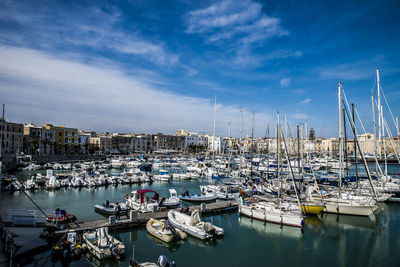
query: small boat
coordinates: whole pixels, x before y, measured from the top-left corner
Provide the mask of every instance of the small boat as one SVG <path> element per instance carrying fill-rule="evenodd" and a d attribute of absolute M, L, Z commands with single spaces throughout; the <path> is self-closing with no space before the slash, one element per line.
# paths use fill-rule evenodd
<path fill-rule="evenodd" d="M 154 180 L 157 181 L 169 181 L 171 180 L 171 176 L 167 170 L 159 170 L 159 174 L 155 175 L 153 175 Z"/>
<path fill-rule="evenodd" d="M 133 210 L 136 210 L 143 213 L 148 212 L 153 212 L 157 210 L 158 209 L 158 205 L 159 195 L 155 191 L 146 189 L 141 189 L 143 190 L 132 191 L 130 197 L 127 193 L 126 198 L 126 202 L 125 202 L 128 207 Z M 148 194 L 153 194 L 153 197 L 149 197 Z"/>
<path fill-rule="evenodd" d="M 172 226 L 181 230 L 188 234 L 203 240 L 216 236 L 220 236 L 224 234 L 224 230 L 222 228 L 215 226 L 208 222 L 204 222 L 200 220 L 200 215 L 198 210 L 192 211 L 190 216 L 179 212 L 174 210 L 168 212 L 168 219 Z"/>
<path fill-rule="evenodd" d="M 106 202 L 101 205 L 97 204 L 94 207 L 95 211 L 101 213 L 108 215 L 115 215 L 116 213 L 115 208 L 116 204 L 114 203 L 109 203 L 108 199 Z M 128 214 L 129 210 L 130 210 L 128 206 L 127 207 L 125 203 L 119 203 L 119 204 L 121 208 L 120 215 L 123 215 Z"/>
<path fill-rule="evenodd" d="M 109 235 L 107 227 L 97 228 L 96 231 L 87 232 L 83 234 L 83 239 L 85 242 L 90 253 L 100 260 L 114 257 L 119 258 L 124 255 L 125 251 L 125 247 L 123 243 Z"/>
<path fill-rule="evenodd" d="M 146 229 L 150 234 L 159 239 L 167 243 L 172 241 L 176 238 L 177 239 L 186 239 L 187 236 L 186 233 L 178 229 L 176 229 L 170 226 L 168 222 L 165 222 L 150 218 L 146 225 Z"/>
<path fill-rule="evenodd" d="M 73 215 L 68 213 L 64 210 L 56 209 L 55 214 L 52 214 L 48 215 L 47 220 L 48 222 L 59 223 L 67 223 L 72 222 L 76 220 L 76 217 Z"/>
<path fill-rule="evenodd" d="M 190 202 L 210 202 L 214 201 L 218 198 L 215 194 L 207 193 L 199 195 L 200 194 L 194 194 L 190 195 L 187 190 L 184 194 L 178 196 L 179 198 L 179 199 Z"/>
<path fill-rule="evenodd" d="M 129 267 L 174 267 L 176 266 L 174 261 L 170 261 L 166 256 L 162 255 L 161 255 L 158 260 L 157 263 L 149 262 L 140 263 L 133 259 L 130 259 L 129 263 Z"/>
<path fill-rule="evenodd" d="M 177 193 L 175 189 L 169 189 L 170 197 L 166 199 L 160 201 L 159 205 L 162 206 L 170 208 L 175 208 L 182 204 L 182 200 L 179 199 Z"/>

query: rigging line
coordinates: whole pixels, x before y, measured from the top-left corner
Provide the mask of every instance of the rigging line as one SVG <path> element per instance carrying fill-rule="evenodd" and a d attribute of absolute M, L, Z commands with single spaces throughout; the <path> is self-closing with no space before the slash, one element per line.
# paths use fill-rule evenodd
<path fill-rule="evenodd" d="M 374 149 L 374 155 L 375 163 L 378 169 L 378 170 L 381 174 L 383 177 L 383 172 L 381 167 L 377 159 L 376 154 Z M 348 121 L 350 127 L 352 130 L 352 127 L 351 122 Z M 342 99 L 343 105 L 345 105 L 345 103 Z M 354 138 L 354 134 L 353 131 L 351 131 L 353 135 Z M 363 153 L 362 149 L 361 151 L 360 149 L 360 153 Z M 355 109 L 356 111 L 356 107 L 354 107 Z M 366 134 L 365 130 L 364 133 L 365 134 Z M 362 123 L 361 120 L 360 122 Z M 376 139 L 376 136 L 375 137 Z"/>
<path fill-rule="evenodd" d="M 361 125 L 364 132 L 365 134 L 366 132 L 366 131 L 363 123 L 358 112 L 357 108 L 355 106 L 355 112 Z"/>
<path fill-rule="evenodd" d="M 374 185 L 373 185 L 371 176 L 369 168 L 363 153 L 362 152 L 360 145 L 357 138 L 358 133 L 357 132 L 357 127 L 356 129 L 355 124 L 352 120 L 349 114 L 349 112 L 346 106 L 345 105 L 344 110 L 349 122 L 351 122 L 351 126 L 352 128 L 353 134 L 355 137 L 355 142 L 357 146 L 363 161 L 365 169 L 366 169 L 367 175 L 369 179 L 370 185 L 372 189 L 375 199 L 377 199 L 377 196 Z M 342 86 L 342 90 L 344 94 L 344 90 Z"/>
<path fill-rule="evenodd" d="M 389 136 L 389 139 L 390 141 L 399 163 L 400 163 L 400 159 L 398 153 L 396 149 L 397 146 L 394 145 L 392 140 L 393 136 L 389 127 L 387 121 L 385 117 L 382 117 L 382 123 L 384 124 L 385 128 L 385 129 L 387 132 Z M 377 102 L 375 101 L 376 106 L 377 106 Z"/>
<path fill-rule="evenodd" d="M 396 123 L 390 107 L 387 100 L 383 90 L 381 87 L 382 96 L 383 95 L 389 111 L 391 115 L 392 119 L 394 123 L 395 126 L 396 124 Z"/>
<path fill-rule="evenodd" d="M 398 153 L 396 147 L 398 147 L 393 144 L 392 137 L 394 135 L 392 135 L 390 130 L 388 126 L 387 120 L 383 117 L 383 122 L 386 127 L 385 129 L 387 132 L 388 133 L 390 142 L 395 153 L 399 163 L 400 165 L 400 159 L 398 155 Z"/>

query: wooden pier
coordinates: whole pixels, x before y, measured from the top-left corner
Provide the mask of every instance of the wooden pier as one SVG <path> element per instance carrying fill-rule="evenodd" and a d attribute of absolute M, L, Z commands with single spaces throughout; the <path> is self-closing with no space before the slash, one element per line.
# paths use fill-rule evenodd
<path fill-rule="evenodd" d="M 143 225 L 145 225 L 150 218 L 161 219 L 166 219 L 167 217 L 168 211 L 160 211 L 156 212 L 142 213 L 137 213 L 137 217 L 132 220 L 127 216 L 121 216 L 121 219 L 111 224 L 109 218 L 95 220 L 83 222 L 75 222 L 69 223 L 64 225 L 64 229 L 58 230 L 53 228 L 56 226 L 52 223 L 48 223 L 47 226 L 49 230 L 53 229 L 56 231 L 51 231 L 54 237 L 58 236 L 63 235 L 69 232 L 82 232 L 92 230 L 101 227 L 109 227 L 110 230 L 123 229 L 127 229 Z M 183 208 L 175 209 L 175 210 L 184 212 L 189 213 L 194 210 L 200 210 L 201 214 L 205 215 L 218 214 L 230 211 L 237 210 L 238 206 L 235 201 L 222 201 L 224 202 L 208 203 L 206 204 L 205 209 L 202 210 L 200 205 L 188 206 Z"/>

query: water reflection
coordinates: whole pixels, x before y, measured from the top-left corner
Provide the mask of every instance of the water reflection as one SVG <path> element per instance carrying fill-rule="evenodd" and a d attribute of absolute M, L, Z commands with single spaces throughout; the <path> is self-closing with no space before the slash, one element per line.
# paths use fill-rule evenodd
<path fill-rule="evenodd" d="M 173 241 L 168 243 L 161 240 L 155 237 L 148 233 L 146 234 L 146 238 L 147 238 L 151 240 L 157 245 L 163 247 L 168 248 L 169 251 L 173 252 L 180 248 L 181 244 L 185 243 L 183 242 L 185 241 Z"/>
<path fill-rule="evenodd" d="M 239 225 L 244 227 L 253 229 L 257 231 L 257 233 L 268 236 L 273 237 L 287 237 L 291 238 L 298 239 L 302 238 L 303 234 L 301 229 L 296 227 L 281 226 L 277 224 L 267 223 L 261 221 L 255 220 L 245 216 L 240 216 L 238 217 L 239 223 Z"/>

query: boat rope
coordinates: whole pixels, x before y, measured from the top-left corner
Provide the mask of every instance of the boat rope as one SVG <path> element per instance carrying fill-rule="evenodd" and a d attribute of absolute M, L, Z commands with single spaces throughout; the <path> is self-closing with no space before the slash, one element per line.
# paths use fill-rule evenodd
<path fill-rule="evenodd" d="M 49 217 L 39 206 L 25 191 L 25 190 L 22 189 L 21 186 L 16 183 L 13 183 L 18 186 L 20 190 L 24 193 L 33 204 L 43 213 L 46 218 L 50 218 Z M 15 181 L 19 181 L 15 178 L 14 179 Z"/>

